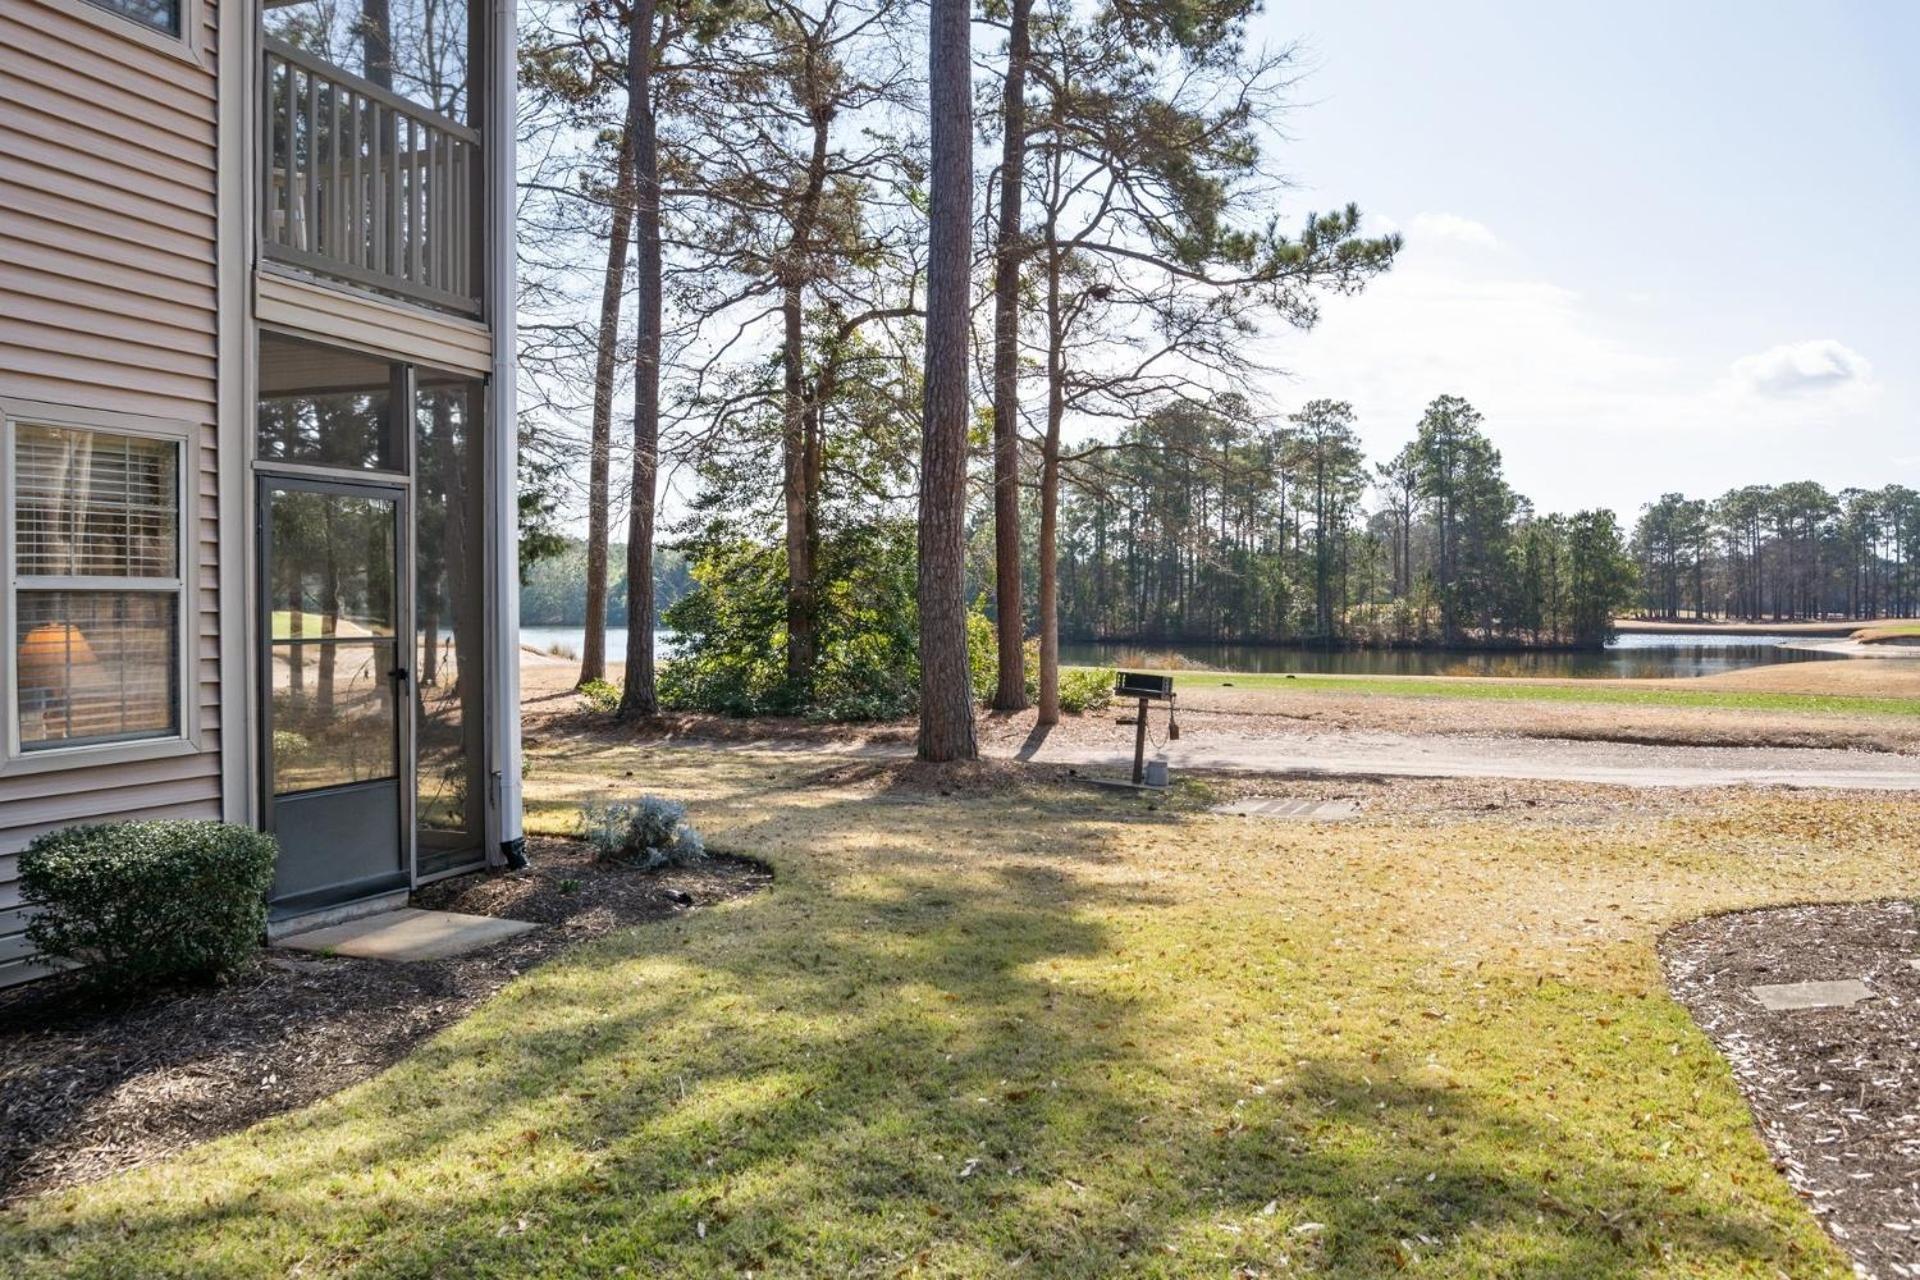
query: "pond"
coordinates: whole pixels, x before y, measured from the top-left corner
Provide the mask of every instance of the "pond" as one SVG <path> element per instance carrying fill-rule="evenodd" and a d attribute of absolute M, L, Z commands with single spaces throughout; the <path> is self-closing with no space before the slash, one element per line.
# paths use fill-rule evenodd
<path fill-rule="evenodd" d="M 1621 636 L 1604 652 L 1557 652 L 1382 650 L 1315 651 L 1260 645 L 1062 643 L 1062 661 L 1068 665 L 1107 666 L 1161 666 L 1166 654 L 1175 654 L 1190 664 L 1219 670 L 1261 673 L 1607 678 L 1694 677 L 1772 663 L 1827 660 L 1834 655 L 1782 647 L 1788 637 L 1776 635 L 1686 635 L 1669 633 Z M 585 637 L 582 627 L 522 627 L 521 644 L 543 651 L 556 650 L 577 659 Z M 625 661 L 626 628 L 608 628 L 607 662 L 615 670 Z M 672 656 L 672 633 L 655 632 L 655 654 L 660 658 Z"/>
<path fill-rule="evenodd" d="M 1063 664 L 1159 666 L 1152 658 L 1170 653 L 1196 665 L 1227 671 L 1264 673 L 1584 678 L 1641 678 L 1696 677 L 1774 663 L 1829 660 L 1839 655 L 1782 647 L 1788 637 L 1761 635 L 1688 635 L 1668 634 L 1622 635 L 1603 652 L 1375 650 L 1324 651 L 1249 645 L 1154 645 L 1095 643 L 1062 643 Z"/>
<path fill-rule="evenodd" d="M 584 645 L 585 628 L 574 626 L 539 626 L 523 625 L 520 630 L 521 646 L 577 661 Z M 625 664 L 628 629 L 624 627 L 609 627 L 606 634 L 606 658 L 611 678 L 618 679 L 618 668 Z M 654 652 L 657 660 L 671 656 L 673 645 L 671 632 L 656 630 L 654 634 Z"/>

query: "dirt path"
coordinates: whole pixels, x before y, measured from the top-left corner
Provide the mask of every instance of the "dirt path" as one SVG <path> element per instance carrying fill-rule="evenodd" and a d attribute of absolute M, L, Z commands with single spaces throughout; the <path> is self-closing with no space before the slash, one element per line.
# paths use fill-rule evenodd
<path fill-rule="evenodd" d="M 1907 756 L 1817 748 L 1680 747 L 1558 740 L 1352 732 L 1298 733 L 1275 738 L 1188 737 L 1150 749 L 1149 758 L 1164 755 L 1174 771 L 1196 770 L 1304 777 L 1364 776 L 1533 780 L 1665 788 L 1755 786 L 1884 791 L 1920 791 L 1920 760 Z M 790 753 L 864 759 L 909 759 L 914 749 L 911 741 L 871 736 L 847 742 L 822 735 L 765 734 L 721 739 L 677 735 L 674 746 L 721 752 Z M 1034 734 L 1023 742 L 988 740 L 983 746 L 983 756 L 1073 767 L 1119 777 L 1131 770 L 1131 739 L 1106 748 Z"/>
<path fill-rule="evenodd" d="M 1173 768 L 1297 775 L 1379 775 L 1413 777 L 1498 778 L 1664 787 L 1760 785 L 1831 789 L 1920 790 L 1920 761 L 1913 757 L 1822 748 L 1660 746 L 1625 743 L 1373 732 L 1335 732 L 1252 738 L 1186 736 L 1159 749 Z M 1015 750 L 1020 759 L 1122 772 L 1131 766 L 1131 743 L 1106 748 L 1032 740 Z"/>
<path fill-rule="evenodd" d="M 1920 792 L 1920 719 L 1911 716 L 1845 715 L 1722 708 L 1347 694 L 1343 692 L 1198 687 L 1180 696 L 1184 738 L 1165 747 L 1171 767 L 1277 775 L 1493 778 L 1658 787 L 1751 785 Z M 827 726 L 798 721 L 744 721 L 685 715 L 659 727 L 654 737 L 716 750 L 797 752 L 851 758 L 894 759 L 912 756 L 913 725 Z M 1068 718 L 1042 737 L 1031 713 L 980 717 L 982 754 L 1124 775 L 1131 766 L 1132 732 L 1115 723 L 1120 709 Z M 1619 681 L 1617 687 L 1690 688 L 1886 697 L 1920 695 L 1920 661 L 1784 664 L 1686 682 Z M 530 739 L 575 719 L 584 705 L 570 692 L 573 665 L 530 655 L 523 666 Z M 1164 738 L 1165 717 L 1155 712 L 1155 741 Z"/>

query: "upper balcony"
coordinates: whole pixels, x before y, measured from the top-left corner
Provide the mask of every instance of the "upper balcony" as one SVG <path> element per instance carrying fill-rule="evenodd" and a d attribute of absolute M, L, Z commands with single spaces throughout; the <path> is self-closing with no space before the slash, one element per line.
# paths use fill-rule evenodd
<path fill-rule="evenodd" d="M 261 244 L 266 258 L 358 287 L 465 315 L 479 315 L 484 281 L 483 235 L 484 182 L 480 133 L 465 121 L 475 118 L 469 68 L 484 66 L 466 4 L 430 0 L 266 0 L 262 37 Z"/>

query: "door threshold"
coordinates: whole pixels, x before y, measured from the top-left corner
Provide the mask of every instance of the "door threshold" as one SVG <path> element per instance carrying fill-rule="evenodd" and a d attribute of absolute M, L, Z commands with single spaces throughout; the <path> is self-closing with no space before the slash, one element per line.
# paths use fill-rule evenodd
<path fill-rule="evenodd" d="M 410 889 L 403 887 L 346 902 L 270 918 L 267 927 L 267 937 L 270 943 L 293 934 L 346 923 L 405 907 L 410 897 Z"/>

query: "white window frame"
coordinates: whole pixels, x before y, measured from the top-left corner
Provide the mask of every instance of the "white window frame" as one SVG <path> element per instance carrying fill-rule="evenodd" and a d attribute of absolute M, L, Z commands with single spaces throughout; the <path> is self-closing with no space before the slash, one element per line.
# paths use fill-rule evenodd
<path fill-rule="evenodd" d="M 0 601 L 0 714 L 0 777 L 197 754 L 202 751 L 196 680 L 200 647 L 196 597 L 200 568 L 194 531 L 198 521 L 193 450 L 197 429 L 193 423 L 0 398 L 0 536 L 0 587 L 4 587 L 4 601 Z M 19 693 L 17 680 L 18 592 L 24 590 L 122 590 L 122 578 L 20 577 L 15 556 L 16 503 L 14 463 L 17 427 L 41 427 L 163 440 L 176 446 L 177 518 L 176 522 L 178 578 L 175 587 L 178 708 L 175 733 L 135 739 L 24 750 L 19 733 Z"/>
<path fill-rule="evenodd" d="M 212 70 L 212 63 L 204 47 L 203 31 L 205 15 L 203 0 L 180 0 L 181 33 L 172 34 L 150 26 L 89 0 L 39 0 L 44 4 L 69 16 L 100 28 L 109 35 L 129 40 L 171 57 L 186 61 L 204 70 Z"/>

